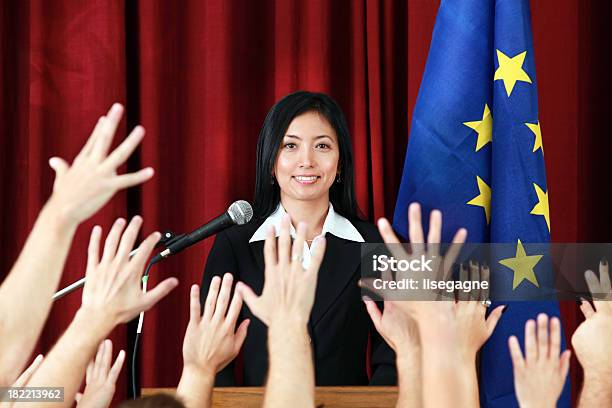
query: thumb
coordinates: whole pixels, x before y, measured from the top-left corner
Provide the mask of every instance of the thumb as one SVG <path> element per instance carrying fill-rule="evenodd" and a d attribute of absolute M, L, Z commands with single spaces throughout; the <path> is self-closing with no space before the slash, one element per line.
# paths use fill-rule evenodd
<path fill-rule="evenodd" d="M 244 301 L 251 311 L 256 308 L 256 304 L 258 297 L 249 286 L 242 282 L 238 282 L 236 286 L 236 290 L 240 295 Z"/>
<path fill-rule="evenodd" d="M 237 355 L 241 348 L 243 344 L 247 334 L 247 330 L 251 320 L 247 319 L 240 324 L 235 334 L 235 340 L 234 354 L 236 354 Z"/>
<path fill-rule="evenodd" d="M 503 305 L 495 308 L 489 315 L 485 322 L 485 325 L 487 333 L 487 338 L 490 337 L 494 330 L 501 317 L 502 313 L 507 306 L 508 305 Z"/>
<path fill-rule="evenodd" d="M 66 161 L 61 158 L 57 157 L 53 157 L 49 159 L 49 166 L 55 171 L 56 175 L 56 180 L 64 175 L 67 170 L 68 170 L 69 166 Z"/>
<path fill-rule="evenodd" d="M 79 392 L 77 392 L 74 398 L 75 398 L 75 400 L 77 404 L 77 406 L 80 402 L 83 396 L 83 394 Z"/>

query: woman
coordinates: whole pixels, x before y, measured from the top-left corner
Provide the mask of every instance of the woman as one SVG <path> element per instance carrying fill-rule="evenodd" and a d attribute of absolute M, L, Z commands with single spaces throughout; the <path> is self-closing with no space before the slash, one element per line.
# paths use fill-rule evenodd
<path fill-rule="evenodd" d="M 396 385 L 396 375 L 393 352 L 374 329 L 361 298 L 357 283 L 360 276 L 360 242 L 383 242 L 375 226 L 359 219 L 355 197 L 352 149 L 346 120 L 338 105 L 328 95 L 301 91 L 286 96 L 272 107 L 266 118 L 260 134 L 257 148 L 256 181 L 254 204 L 254 219 L 247 225 L 233 227 L 219 234 L 208 257 L 202 283 L 201 302 L 205 299 L 213 276 L 229 272 L 260 294 L 263 288 L 264 274 L 263 247 L 268 225 L 274 225 L 278 234 L 281 218 L 288 212 L 293 227 L 304 221 L 309 227 L 303 261 L 306 266 L 317 237 L 326 236 L 327 250 L 319 271 L 316 297 L 308 327 L 312 345 L 317 385 L 368 385 L 366 361 L 369 338 L 371 342 L 372 385 Z M 217 385 L 235 386 L 235 374 L 243 379 L 243 386 L 260 386 L 264 384 L 268 367 L 267 328 L 244 306 L 240 318 L 252 320 L 243 348 L 242 371 L 236 374 L 232 363 L 217 375 Z"/>

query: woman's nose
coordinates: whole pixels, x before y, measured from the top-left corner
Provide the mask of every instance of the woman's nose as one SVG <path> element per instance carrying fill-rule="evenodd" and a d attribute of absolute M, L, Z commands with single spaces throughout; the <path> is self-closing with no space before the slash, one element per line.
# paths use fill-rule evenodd
<path fill-rule="evenodd" d="M 311 149 L 305 148 L 307 149 L 303 149 L 300 155 L 300 161 L 299 163 L 300 167 L 312 167 L 314 162 L 314 151 L 313 153 Z"/>

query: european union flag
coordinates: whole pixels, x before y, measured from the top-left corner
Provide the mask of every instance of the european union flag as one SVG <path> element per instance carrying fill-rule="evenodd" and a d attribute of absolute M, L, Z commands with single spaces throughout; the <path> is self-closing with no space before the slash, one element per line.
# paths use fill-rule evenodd
<path fill-rule="evenodd" d="M 536 71 L 528 0 L 441 0 L 426 67 L 414 112 L 403 175 L 394 217 L 394 227 L 400 234 L 407 235 L 407 208 L 410 202 L 420 202 L 425 212 L 438 207 L 444 214 L 443 236 L 447 243 L 458 228 L 467 227 L 469 242 L 487 242 L 510 243 L 516 245 L 516 259 L 526 256 L 523 244 L 548 242 L 550 238 L 550 221 L 541 130 L 538 114 Z M 517 406 L 507 339 L 512 333 L 522 340 L 525 321 L 541 312 L 558 316 L 559 311 L 557 302 L 516 302 L 511 304 L 481 352 L 481 405 L 488 407 Z M 507 291 L 532 291 L 540 285 L 552 285 L 552 275 L 543 271 L 537 278 L 514 267 L 512 260 L 506 259 L 492 270 L 492 278 Z M 570 406 L 569 381 L 567 381 L 558 406 Z"/>

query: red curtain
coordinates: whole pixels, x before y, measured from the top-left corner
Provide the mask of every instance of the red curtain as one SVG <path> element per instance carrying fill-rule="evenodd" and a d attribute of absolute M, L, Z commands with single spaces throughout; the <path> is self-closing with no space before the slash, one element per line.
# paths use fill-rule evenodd
<path fill-rule="evenodd" d="M 236 198 L 250 199 L 253 192 L 256 140 L 266 112 L 278 98 L 297 89 L 328 92 L 341 104 L 350 125 L 356 159 L 357 195 L 361 209 L 371 220 L 384 215 L 391 218 L 402 169 L 412 109 L 416 100 L 439 2 L 427 0 L 258 1 L 220 0 L 171 2 L 34 0 L 30 2 L 2 2 L 0 9 L 1 32 L 0 51 L 0 147 L 1 205 L 0 234 L 4 256 L 0 258 L 2 275 L 10 269 L 41 207 L 51 191 L 52 174 L 45 161 L 54 154 L 71 159 L 81 147 L 96 120 L 116 100 L 127 105 L 127 117 L 116 139 L 124 138 L 127 128 L 141 122 L 148 131 L 142 146 L 126 165 L 128 170 L 151 164 L 157 171 L 155 179 L 118 197 L 78 231 L 61 284 L 68 284 L 83 276 L 88 232 L 95 222 L 108 229 L 114 217 L 141 214 L 145 219 L 144 234 L 160 228 L 185 233 L 221 212 Z M 606 210 L 607 153 L 611 144 L 603 126 L 610 109 L 605 98 L 610 94 L 609 67 L 598 58 L 606 50 L 610 29 L 605 19 L 612 7 L 606 3 L 560 0 L 553 2 L 532 2 L 540 107 L 550 195 L 553 239 L 558 242 L 610 241 L 610 212 Z M 211 242 L 207 241 L 153 268 L 152 281 L 174 274 L 182 285 L 146 315 L 141 350 L 142 386 L 175 386 L 181 369 L 181 342 L 187 322 L 189 285 L 199 281 Z M 40 350 L 47 351 L 70 321 L 81 300 L 79 292 L 56 302 L 40 343 Z M 575 304 L 561 305 L 568 334 L 580 322 Z M 112 340 L 125 347 L 128 332 L 124 326 L 114 331 Z M 118 385 L 120 397 L 126 394 L 125 369 Z M 573 378 L 578 379 L 574 361 Z"/>

